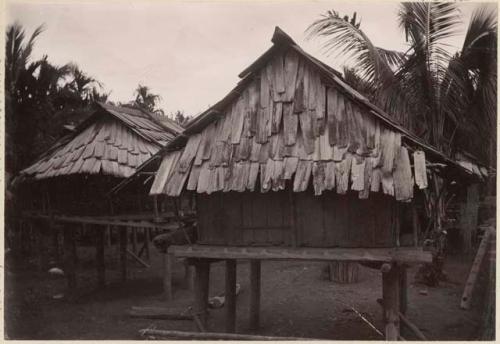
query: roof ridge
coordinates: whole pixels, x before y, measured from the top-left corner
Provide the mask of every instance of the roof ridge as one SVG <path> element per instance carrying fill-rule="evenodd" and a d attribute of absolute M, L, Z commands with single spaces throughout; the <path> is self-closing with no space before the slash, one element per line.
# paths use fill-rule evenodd
<path fill-rule="evenodd" d="M 161 116 L 142 108 L 138 106 L 137 105 L 137 109 L 151 118 L 152 121 L 161 126 L 161 127 L 170 131 L 178 131 L 173 134 L 177 135 L 182 132 L 185 129 L 167 116 L 163 115 L 165 119 L 166 120 L 175 127 L 175 130 L 171 129 L 173 128 L 169 128 L 156 116 Z"/>

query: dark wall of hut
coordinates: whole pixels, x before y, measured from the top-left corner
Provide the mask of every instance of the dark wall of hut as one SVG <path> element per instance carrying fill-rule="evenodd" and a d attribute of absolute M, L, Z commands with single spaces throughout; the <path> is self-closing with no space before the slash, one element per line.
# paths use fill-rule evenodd
<path fill-rule="evenodd" d="M 352 191 L 343 196 L 332 192 L 325 192 L 320 196 L 315 196 L 310 187 L 307 191 L 298 193 L 283 191 L 263 193 L 257 192 L 242 192 L 215 193 L 210 195 L 199 194 L 197 202 L 198 220 L 198 239 L 200 244 L 245 246 L 249 245 L 262 246 L 319 247 L 395 247 L 395 239 L 399 224 L 397 214 L 398 210 L 396 202 L 392 197 L 381 194 L 373 194 L 369 199 L 361 200 Z"/>

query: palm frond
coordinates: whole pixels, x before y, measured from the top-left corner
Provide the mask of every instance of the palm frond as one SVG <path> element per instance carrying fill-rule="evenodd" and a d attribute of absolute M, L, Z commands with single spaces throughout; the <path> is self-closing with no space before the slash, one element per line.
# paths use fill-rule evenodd
<path fill-rule="evenodd" d="M 366 80 L 380 84 L 385 84 L 390 83 L 393 75 L 390 65 L 397 61 L 395 52 L 391 53 L 388 51 L 377 48 L 357 25 L 340 17 L 338 13 L 334 11 L 328 11 L 325 15 L 311 24 L 306 30 L 308 39 L 315 37 L 327 38 L 322 45 L 325 53 L 330 54 L 333 52 L 337 52 L 339 56 L 343 56 L 346 61 L 354 62 L 354 67 Z"/>

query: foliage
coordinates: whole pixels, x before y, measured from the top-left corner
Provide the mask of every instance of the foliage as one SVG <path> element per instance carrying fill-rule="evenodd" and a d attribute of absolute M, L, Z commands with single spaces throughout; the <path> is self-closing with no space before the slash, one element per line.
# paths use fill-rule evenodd
<path fill-rule="evenodd" d="M 141 107 L 150 112 L 162 115 L 164 114 L 163 110 L 158 108 L 158 104 L 161 100 L 160 95 L 151 93 L 150 87 L 139 84 L 135 92 L 135 104 L 140 107 Z"/>
<path fill-rule="evenodd" d="M 469 150 L 480 156 L 483 152 L 480 147 L 490 146 L 496 139 L 495 123 L 496 115 L 496 57 L 497 27 L 496 14 L 481 6 L 473 13 L 462 50 L 453 56 L 447 51 L 446 39 L 456 34 L 461 23 L 460 11 L 455 3 L 433 2 L 401 3 L 398 15 L 399 25 L 410 48 L 405 53 L 377 48 L 354 20 L 340 17 L 336 11 L 329 11 L 308 27 L 308 37 L 322 37 L 326 53 L 337 52 L 344 55 L 347 62 L 353 62 L 353 68 L 349 70 L 349 78 L 362 86 L 369 97 L 401 123 L 425 140 L 450 154 L 459 149 Z"/>
<path fill-rule="evenodd" d="M 5 65 L 6 81 L 5 85 L 6 103 L 6 169 L 14 173 L 26 166 L 37 156 L 48 148 L 61 133 L 62 124 L 77 124 L 91 113 L 93 100 L 105 100 L 108 95 L 99 91 L 101 86 L 96 80 L 82 72 L 75 64 L 68 64 L 61 66 L 57 66 L 50 63 L 47 56 L 33 62 L 31 57 L 35 42 L 43 30 L 42 26 L 38 27 L 27 40 L 21 24 L 16 23 L 9 26 L 6 33 L 6 58 Z"/>
<path fill-rule="evenodd" d="M 191 118 L 190 116 L 184 114 L 184 112 L 180 110 L 178 110 L 174 113 L 171 113 L 169 117 L 170 117 L 177 123 L 181 126 L 183 127 L 188 123 Z"/>

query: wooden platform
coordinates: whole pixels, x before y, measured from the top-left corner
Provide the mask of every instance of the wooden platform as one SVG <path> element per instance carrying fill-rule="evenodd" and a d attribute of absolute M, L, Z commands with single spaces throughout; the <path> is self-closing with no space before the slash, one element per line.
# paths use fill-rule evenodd
<path fill-rule="evenodd" d="M 425 251 L 417 247 L 391 248 L 303 248 L 281 247 L 247 247 L 225 246 L 199 245 L 187 245 L 179 246 L 175 245 L 169 247 L 169 252 L 178 257 L 193 258 L 226 259 L 251 259 L 274 260 L 301 260 L 324 261 L 362 261 L 385 262 L 424 263 L 428 263 L 432 262 L 432 257 L 431 252 Z"/>

